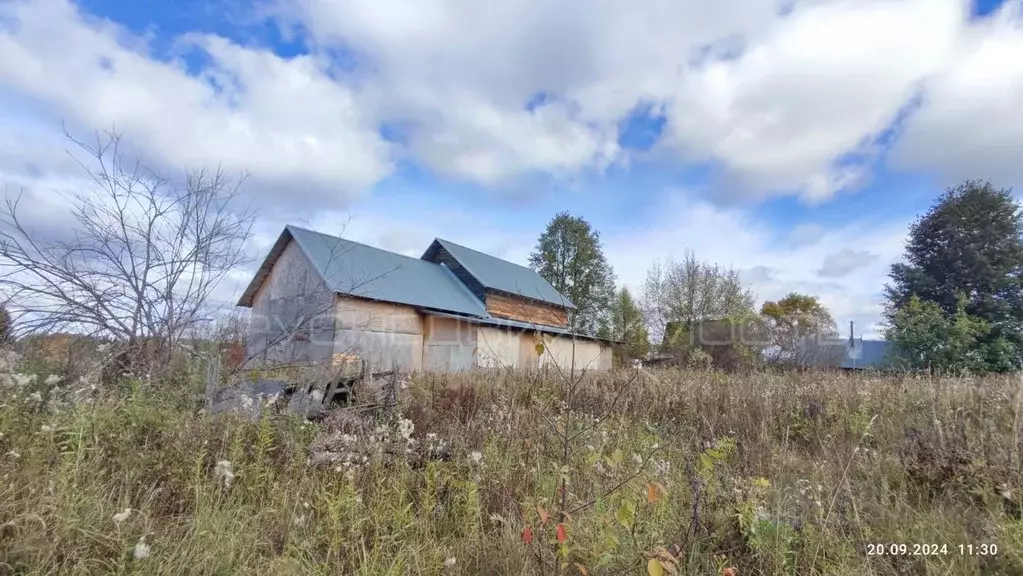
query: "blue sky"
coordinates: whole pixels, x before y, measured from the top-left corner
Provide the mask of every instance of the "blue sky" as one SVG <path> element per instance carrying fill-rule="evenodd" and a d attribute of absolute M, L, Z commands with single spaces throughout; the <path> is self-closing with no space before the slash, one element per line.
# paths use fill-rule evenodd
<path fill-rule="evenodd" d="M 497 0 L 484 6 L 468 0 L 301 0 L 219 1 L 11 0 L 0 5 L 0 172 L 6 188 L 30 192 L 40 224 L 60 228 L 66 220 L 56 189 L 74 188 L 82 178 L 62 150 L 61 121 L 77 134 L 117 126 L 134 152 L 166 170 L 217 164 L 252 173 L 244 192 L 261 212 L 253 251 L 262 250 L 287 222 L 300 223 L 394 250 L 418 255 L 438 235 L 523 263 L 546 222 L 562 209 L 585 217 L 600 231 L 620 283 L 639 290 L 652 262 L 693 250 L 697 257 L 740 269 L 762 300 L 796 290 L 819 295 L 842 324 L 854 319 L 868 335 L 878 332 L 880 294 L 888 268 L 900 256 L 907 224 L 945 187 L 966 178 L 989 178 L 999 185 L 1020 187 L 1023 171 L 1014 151 L 1023 146 L 1023 20 L 1018 0 L 795 0 L 719 0 L 710 7 L 700 1 L 606 0 L 597 11 L 586 1 Z M 220 295 L 228 302 L 250 272 L 241 269 Z"/>

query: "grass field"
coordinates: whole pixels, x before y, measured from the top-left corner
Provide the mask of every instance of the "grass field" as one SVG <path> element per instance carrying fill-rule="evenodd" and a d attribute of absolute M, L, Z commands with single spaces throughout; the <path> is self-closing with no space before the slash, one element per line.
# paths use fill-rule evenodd
<path fill-rule="evenodd" d="M 267 410 L 256 422 L 236 416 L 213 418 L 198 411 L 199 377 L 182 376 L 169 383 L 124 382 L 117 390 L 50 390 L 42 374 L 31 382 L 7 382 L 0 401 L 0 574 L 527 574 L 1023 574 L 1021 377 L 978 379 L 884 379 L 842 374 L 726 374 L 665 371 L 645 374 L 622 372 L 570 384 L 565 376 L 497 372 L 416 378 L 402 391 L 397 409 L 373 419 L 346 412 L 314 425 Z"/>

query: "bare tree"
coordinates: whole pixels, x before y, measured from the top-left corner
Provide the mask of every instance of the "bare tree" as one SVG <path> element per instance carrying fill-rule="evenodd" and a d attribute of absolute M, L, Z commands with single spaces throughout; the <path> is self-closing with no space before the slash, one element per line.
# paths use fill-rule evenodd
<path fill-rule="evenodd" d="M 682 262 L 671 258 L 664 262 L 656 262 L 648 272 L 643 291 L 642 306 L 654 341 L 661 340 L 670 335 L 665 333 L 668 323 L 691 330 L 699 321 L 714 320 L 745 315 L 752 312 L 755 298 L 742 284 L 737 271 L 699 261 L 692 252 L 687 250 Z"/>
<path fill-rule="evenodd" d="M 121 150 L 121 136 L 113 130 L 97 134 L 94 145 L 65 134 L 84 159 L 73 156 L 94 184 L 91 189 L 65 194 L 76 224 L 61 238 L 44 238 L 22 219 L 21 194 L 7 198 L 0 222 L 0 290 L 5 290 L 11 310 L 19 315 L 18 329 L 29 332 L 70 331 L 112 338 L 133 347 L 150 341 L 166 352 L 187 330 L 205 319 L 211 295 L 227 274 L 246 262 L 244 250 L 255 215 L 250 207 L 239 205 L 239 187 L 245 176 L 233 180 L 221 170 L 191 170 L 179 183 L 138 162 L 128 160 Z"/>

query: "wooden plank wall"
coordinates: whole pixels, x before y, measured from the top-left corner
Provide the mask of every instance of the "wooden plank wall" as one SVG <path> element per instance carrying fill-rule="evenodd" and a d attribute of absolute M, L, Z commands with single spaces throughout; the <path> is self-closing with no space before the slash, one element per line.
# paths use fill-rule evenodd
<path fill-rule="evenodd" d="M 495 317 L 541 325 L 564 327 L 568 326 L 568 314 L 566 309 L 552 305 L 532 301 L 493 291 L 487 291 L 485 302 L 488 313 Z"/>

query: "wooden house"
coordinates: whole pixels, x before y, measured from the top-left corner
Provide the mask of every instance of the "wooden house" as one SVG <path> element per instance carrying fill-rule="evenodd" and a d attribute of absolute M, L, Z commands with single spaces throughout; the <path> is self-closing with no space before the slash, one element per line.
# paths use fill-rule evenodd
<path fill-rule="evenodd" d="M 548 365 L 577 369 L 604 370 L 611 369 L 611 341 L 570 334 L 569 317 L 574 305 L 531 269 L 438 238 L 419 259 L 293 226 L 286 226 L 237 304 L 253 309 L 246 349 L 249 365 L 262 366 L 327 363 L 340 355 L 357 354 L 375 367 L 433 371 L 459 371 L 479 367 L 536 368 Z"/>

